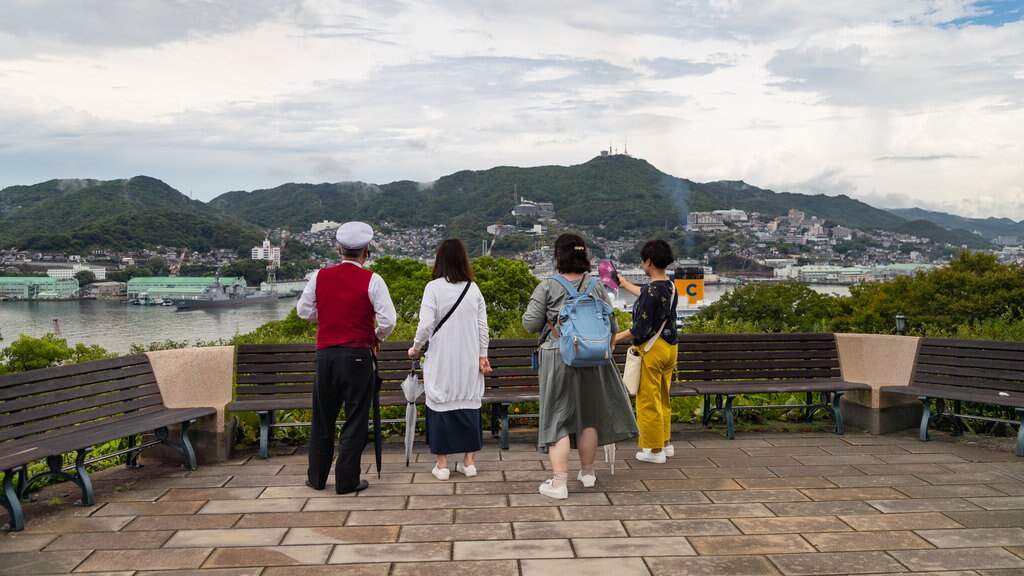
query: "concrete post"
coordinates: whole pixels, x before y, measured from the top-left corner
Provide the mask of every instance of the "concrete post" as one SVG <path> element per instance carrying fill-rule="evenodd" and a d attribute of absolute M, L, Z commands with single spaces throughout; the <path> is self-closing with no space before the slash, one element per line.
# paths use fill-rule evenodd
<path fill-rule="evenodd" d="M 860 334 L 835 334 L 843 378 L 848 381 L 868 384 L 872 387 L 872 391 L 852 391 L 846 394 L 842 401 L 843 416 L 847 424 L 867 430 L 873 434 L 884 434 L 909 428 L 916 428 L 920 424 L 921 404 L 912 396 L 883 393 L 878 389 L 884 386 L 905 386 L 909 384 L 919 344 L 920 338 L 903 336 Z"/>

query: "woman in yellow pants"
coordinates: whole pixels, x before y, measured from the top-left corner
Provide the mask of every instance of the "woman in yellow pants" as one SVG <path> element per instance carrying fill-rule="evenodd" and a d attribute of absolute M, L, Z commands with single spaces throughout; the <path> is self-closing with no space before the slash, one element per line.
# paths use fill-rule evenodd
<path fill-rule="evenodd" d="M 632 340 L 642 358 L 641 378 L 636 398 L 636 416 L 640 434 L 639 441 L 640 452 L 635 455 L 638 460 L 655 463 L 664 463 L 666 458 L 675 455 L 671 441 L 671 412 L 669 390 L 677 357 L 677 329 L 675 319 L 677 299 L 672 281 L 667 278 L 666 270 L 674 259 L 671 248 L 664 240 L 657 239 L 646 242 L 640 252 L 644 273 L 651 279 L 650 283 L 640 286 L 633 284 L 616 273 L 616 278 L 620 286 L 637 297 L 633 310 L 633 326 L 615 336 L 616 343 Z"/>

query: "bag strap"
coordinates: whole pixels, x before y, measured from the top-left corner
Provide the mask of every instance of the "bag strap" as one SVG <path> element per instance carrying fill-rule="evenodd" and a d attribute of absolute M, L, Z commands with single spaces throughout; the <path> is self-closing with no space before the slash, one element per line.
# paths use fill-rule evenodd
<path fill-rule="evenodd" d="M 556 280 L 567 291 L 570 297 L 576 296 L 579 293 L 573 286 L 565 277 L 560 274 L 555 274 L 550 277 Z"/>
<path fill-rule="evenodd" d="M 645 343 L 644 352 L 646 353 L 650 351 L 654 344 L 661 335 L 667 323 L 669 317 L 667 314 L 658 331 Z M 670 306 L 671 308 L 672 303 L 675 299 L 675 286 L 672 282 L 672 293 L 669 300 Z"/>
<path fill-rule="evenodd" d="M 549 277 L 557 281 L 567 292 L 570 298 L 581 294 L 565 277 L 560 274 L 555 274 Z M 560 338 L 560 335 L 555 324 L 548 320 L 547 325 L 552 333 L 556 338 Z M 597 278 L 592 278 L 590 284 L 584 294 L 587 295 L 592 291 L 596 283 Z M 546 339 L 545 335 L 541 334 L 539 339 L 538 346 Z M 580 281 L 582 287 L 583 277 Z"/>
<path fill-rule="evenodd" d="M 468 281 L 465 287 L 453 306 L 447 313 L 438 323 L 435 327 L 433 333 L 434 335 L 440 329 L 451 316 L 463 300 L 467 293 L 472 283 Z"/>

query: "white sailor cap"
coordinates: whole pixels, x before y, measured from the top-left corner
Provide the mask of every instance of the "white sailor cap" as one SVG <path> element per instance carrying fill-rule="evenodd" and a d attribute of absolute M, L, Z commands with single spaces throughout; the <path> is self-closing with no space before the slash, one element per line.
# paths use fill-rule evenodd
<path fill-rule="evenodd" d="M 340 226 L 336 234 L 337 241 L 343 249 L 355 250 L 363 248 L 369 244 L 373 237 L 373 231 L 370 225 L 363 222 L 354 221 L 347 222 Z"/>

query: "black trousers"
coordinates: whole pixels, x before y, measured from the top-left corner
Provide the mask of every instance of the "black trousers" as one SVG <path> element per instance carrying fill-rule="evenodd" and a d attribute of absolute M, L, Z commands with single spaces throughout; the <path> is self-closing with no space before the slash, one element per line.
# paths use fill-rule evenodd
<path fill-rule="evenodd" d="M 367 443 L 369 411 L 371 407 L 374 388 L 373 362 L 370 349 L 330 347 L 316 350 L 316 371 L 314 384 L 312 424 L 309 455 L 308 480 L 313 487 L 320 489 L 325 488 L 334 454 L 334 438 L 337 419 L 341 408 L 345 409 L 346 417 L 338 442 L 338 457 L 335 469 L 335 480 L 336 492 L 353 490 L 359 484 L 361 468 L 361 455 Z"/>

